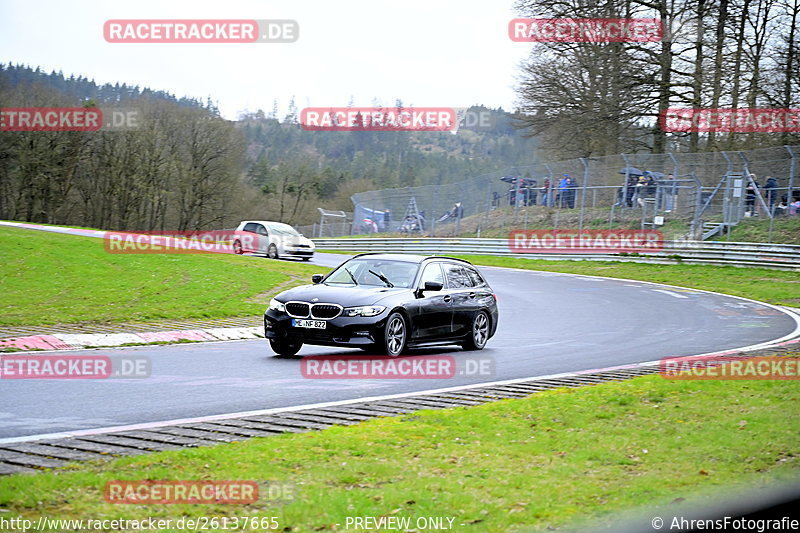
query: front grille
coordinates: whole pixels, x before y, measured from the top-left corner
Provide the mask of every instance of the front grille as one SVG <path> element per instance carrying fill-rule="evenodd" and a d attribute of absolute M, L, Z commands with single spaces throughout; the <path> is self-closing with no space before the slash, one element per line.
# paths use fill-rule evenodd
<path fill-rule="evenodd" d="M 343 309 L 341 305 L 328 303 L 321 303 L 311 304 L 304 302 L 295 301 L 286 303 L 286 313 L 295 318 L 306 318 L 310 317 L 316 319 L 332 319 L 338 317 L 341 313 Z"/>
<path fill-rule="evenodd" d="M 311 308 L 311 314 L 313 318 L 318 319 L 331 319 L 337 317 L 342 311 L 342 307 L 338 305 L 334 304 L 314 304 Z"/>
<path fill-rule="evenodd" d="M 302 302 L 290 302 L 286 304 L 286 312 L 291 316 L 297 318 L 305 318 L 309 316 L 309 304 Z"/>

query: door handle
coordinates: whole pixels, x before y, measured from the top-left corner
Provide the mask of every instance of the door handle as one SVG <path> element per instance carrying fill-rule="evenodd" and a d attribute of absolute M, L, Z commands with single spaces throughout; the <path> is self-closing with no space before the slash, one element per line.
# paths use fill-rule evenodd
<path fill-rule="evenodd" d="M 450 295 L 445 295 L 443 298 L 444 302 L 445 302 L 449 303 L 452 299 Z"/>

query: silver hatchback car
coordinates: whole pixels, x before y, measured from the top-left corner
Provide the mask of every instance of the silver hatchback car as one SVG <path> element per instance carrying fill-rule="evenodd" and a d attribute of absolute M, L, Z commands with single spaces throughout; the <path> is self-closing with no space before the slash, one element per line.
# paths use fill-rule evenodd
<path fill-rule="evenodd" d="M 310 260 L 314 253 L 315 249 L 314 243 L 287 224 L 269 221 L 242 221 L 235 230 L 238 232 L 245 232 L 254 234 L 254 239 L 237 239 L 232 243 L 236 254 L 251 253 L 264 254 L 273 259 L 278 259 L 282 257 L 298 257 L 305 261 Z"/>

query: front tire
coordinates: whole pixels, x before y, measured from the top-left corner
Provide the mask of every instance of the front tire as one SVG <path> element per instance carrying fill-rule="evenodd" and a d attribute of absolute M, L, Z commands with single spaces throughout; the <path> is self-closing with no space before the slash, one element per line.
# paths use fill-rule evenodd
<path fill-rule="evenodd" d="M 390 357 L 396 357 L 404 352 L 407 346 L 408 332 L 408 327 L 405 319 L 402 314 L 398 312 L 394 312 L 388 318 L 384 330 L 383 341 L 381 346 L 384 353 Z"/>
<path fill-rule="evenodd" d="M 292 357 L 296 355 L 302 347 L 303 343 L 300 341 L 291 341 L 284 339 L 270 339 L 270 345 L 272 349 L 276 354 L 277 357 Z"/>
<path fill-rule="evenodd" d="M 267 254 L 270 259 L 279 259 L 279 256 L 277 248 L 274 244 L 270 244 L 268 248 L 268 250 Z"/>
<path fill-rule="evenodd" d="M 488 341 L 489 337 L 489 318 L 485 311 L 479 311 L 472 320 L 472 325 L 470 329 L 470 333 L 466 340 L 462 343 L 462 347 L 466 350 L 482 350 Z"/>
<path fill-rule="evenodd" d="M 238 241 L 234 241 L 233 245 L 233 249 L 234 253 L 238 255 L 242 255 L 244 252 L 241 242 L 237 240 Z"/>

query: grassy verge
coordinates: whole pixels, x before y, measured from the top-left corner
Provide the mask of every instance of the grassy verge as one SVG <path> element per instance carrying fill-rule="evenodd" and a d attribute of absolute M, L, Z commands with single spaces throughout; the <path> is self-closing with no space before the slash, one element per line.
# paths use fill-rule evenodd
<path fill-rule="evenodd" d="M 748 218 L 744 219 L 732 229 L 730 234 L 723 237 L 714 237 L 713 240 L 740 242 L 767 242 L 800 245 L 800 215 L 790 217 L 778 217 L 774 219 L 771 234 L 769 217 Z"/>
<path fill-rule="evenodd" d="M 0 292 L 3 296 L 0 306 L 0 325 L 39 325 L 60 323 L 144 321 L 164 319 L 217 318 L 262 314 L 268 296 L 277 289 L 307 282 L 312 273 L 325 271 L 319 267 L 290 262 L 216 254 L 112 254 L 105 252 L 101 239 L 0 227 Z"/>
<path fill-rule="evenodd" d="M 800 396 L 800 383 L 793 381 L 668 381 L 658 375 L 574 390 L 563 389 L 471 408 L 421 412 L 410 416 L 369 421 L 358 426 L 332 428 L 325 431 L 252 440 L 241 443 L 120 459 L 110 463 L 76 466 L 62 471 L 0 478 L 0 509 L 10 510 L 4 517 L 125 518 L 199 516 L 276 516 L 283 531 L 343 530 L 346 516 L 454 517 L 454 531 L 513 531 L 529 525 L 539 529 L 565 526 L 577 519 L 611 520 L 618 511 L 643 506 L 651 508 L 676 500 L 753 483 L 796 477 L 800 470 L 800 417 L 795 416 Z M 188 479 L 248 480 L 291 487 L 291 499 L 276 501 L 263 498 L 251 505 L 117 505 L 104 502 L 103 489 L 107 480 Z"/>

